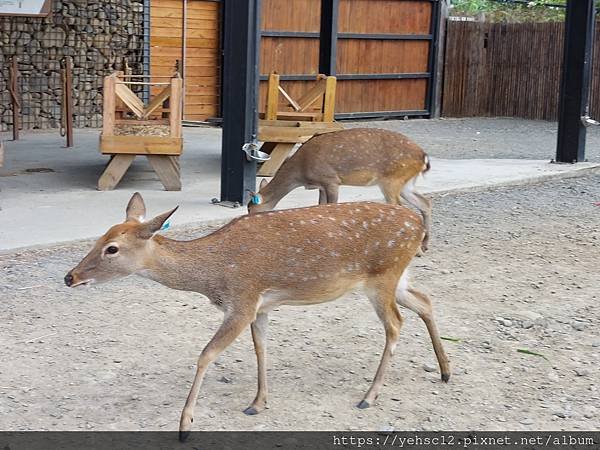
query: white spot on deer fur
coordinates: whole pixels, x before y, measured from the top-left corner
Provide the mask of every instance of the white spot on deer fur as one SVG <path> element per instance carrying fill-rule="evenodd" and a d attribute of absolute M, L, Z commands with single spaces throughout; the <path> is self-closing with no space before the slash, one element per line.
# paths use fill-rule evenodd
<path fill-rule="evenodd" d="M 335 236 L 334 235 L 332 232 L 328 232 L 327 235 L 327 236 L 331 238 Z"/>
<path fill-rule="evenodd" d="M 390 248 L 394 246 L 395 242 L 395 240 L 389 240 L 387 244 L 388 248 Z"/>
<path fill-rule="evenodd" d="M 300 225 L 304 225 L 307 223 L 303 220 L 301 220 L 300 223 Z"/>
<path fill-rule="evenodd" d="M 329 217 L 330 220 L 335 222 L 337 220 L 333 217 Z"/>
<path fill-rule="evenodd" d="M 368 223 L 367 221 L 363 221 L 363 228 L 368 229 Z"/>

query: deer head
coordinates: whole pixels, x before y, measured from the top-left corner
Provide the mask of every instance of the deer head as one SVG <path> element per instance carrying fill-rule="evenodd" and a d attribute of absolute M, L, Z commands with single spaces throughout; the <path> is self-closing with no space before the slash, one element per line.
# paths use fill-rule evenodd
<path fill-rule="evenodd" d="M 257 193 L 251 192 L 251 196 L 248 205 L 248 213 L 253 214 L 265 211 L 269 211 L 273 209 L 273 206 L 270 205 L 270 203 L 260 191 L 263 191 L 268 184 L 268 182 L 263 178 L 259 186 L 259 192 Z"/>
<path fill-rule="evenodd" d="M 100 283 L 130 275 L 143 269 L 146 260 L 151 251 L 152 243 L 152 238 L 163 226 L 177 208 L 159 215 L 148 221 L 144 220 L 146 212 L 144 201 L 139 193 L 134 193 L 127 206 L 125 222 L 112 227 L 97 241 L 92 249 L 77 266 L 68 272 L 64 279 L 66 286 L 73 287 L 94 283 Z"/>

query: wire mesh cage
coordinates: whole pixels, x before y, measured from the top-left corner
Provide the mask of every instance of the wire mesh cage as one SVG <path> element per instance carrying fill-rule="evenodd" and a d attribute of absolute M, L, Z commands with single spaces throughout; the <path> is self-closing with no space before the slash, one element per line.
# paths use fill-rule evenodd
<path fill-rule="evenodd" d="M 11 95 L 8 88 L 10 81 L 10 61 L 15 56 L 18 63 L 18 94 L 21 106 L 20 125 L 23 129 L 57 128 L 61 126 L 63 84 L 61 74 L 61 61 L 66 57 L 71 57 L 73 64 L 72 72 L 73 118 L 75 127 L 100 127 L 102 123 L 102 88 L 103 78 L 114 71 L 128 68 L 136 73 L 143 73 L 144 15 L 144 0 L 54 0 L 52 7 L 52 14 L 47 18 L 0 16 L 0 131 L 7 131 L 12 125 Z"/>

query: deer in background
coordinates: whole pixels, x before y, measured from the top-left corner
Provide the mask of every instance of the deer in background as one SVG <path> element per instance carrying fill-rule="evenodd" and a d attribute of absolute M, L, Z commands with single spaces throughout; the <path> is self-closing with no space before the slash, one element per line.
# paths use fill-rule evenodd
<path fill-rule="evenodd" d="M 249 214 L 272 210 L 283 197 L 296 188 L 319 189 L 319 204 L 337 203 L 339 185 L 364 186 L 378 185 L 388 203 L 401 204 L 401 197 L 421 212 L 427 233 L 422 244 L 422 251 L 427 250 L 431 225 L 431 201 L 414 190 L 417 177 L 430 169 L 429 158 L 419 146 L 402 134 L 383 129 L 369 128 L 356 128 L 327 133 L 315 136 L 303 144 L 281 167 L 269 183 L 263 179 L 258 193 L 252 195 L 248 208 Z"/>
<path fill-rule="evenodd" d="M 207 368 L 237 337 L 246 327 L 250 326 L 257 360 L 258 372 L 258 389 L 255 399 L 244 412 L 252 416 L 263 410 L 267 402 L 266 341 L 268 312 L 282 305 L 309 305 L 332 301 L 358 287 L 365 292 L 385 330 L 385 346 L 374 380 L 358 407 L 366 408 L 374 403 L 383 384 L 384 376 L 397 343 L 403 320 L 397 305 L 406 307 L 419 315 L 427 327 L 439 365 L 443 382 L 449 380 L 450 368 L 434 318 L 430 298 L 409 286 L 407 267 L 418 250 L 425 232 L 418 214 L 402 206 L 373 203 L 342 203 L 264 213 L 238 218 L 207 236 L 191 241 L 172 240 L 157 233 L 177 208 L 146 221 L 146 210 L 142 197 L 136 192 L 127 205 L 125 222 L 112 227 L 96 243 L 87 256 L 64 277 L 66 285 L 72 287 L 104 282 L 132 274 L 140 275 L 174 289 L 201 293 L 225 314 L 222 324 L 199 356 L 196 373 L 180 419 L 180 439 L 184 441 L 192 427 L 194 409 Z M 261 270 L 255 270 L 254 261 L 262 261 Z"/>

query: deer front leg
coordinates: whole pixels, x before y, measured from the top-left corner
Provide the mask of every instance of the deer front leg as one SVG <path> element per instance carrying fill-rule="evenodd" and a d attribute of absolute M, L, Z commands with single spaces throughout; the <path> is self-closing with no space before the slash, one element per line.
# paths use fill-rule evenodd
<path fill-rule="evenodd" d="M 251 324 L 251 328 L 255 351 L 257 359 L 258 377 L 258 390 L 255 398 L 251 405 L 243 412 L 248 415 L 255 415 L 266 409 L 267 397 L 267 384 L 266 361 L 266 335 L 268 324 L 268 315 L 265 313 L 259 313 L 255 321 Z"/>
<path fill-rule="evenodd" d="M 327 194 L 324 188 L 320 186 L 319 191 L 319 205 L 322 205 L 327 203 Z"/>
<path fill-rule="evenodd" d="M 386 336 L 385 347 L 375 376 L 371 386 L 364 398 L 356 407 L 363 409 L 370 407 L 376 401 L 383 383 L 384 377 L 394 352 L 398 339 L 403 320 L 399 312 L 395 302 L 394 293 L 384 287 L 379 287 L 374 293 L 369 294 L 369 298 L 374 307 L 379 318 L 384 326 Z"/>
<path fill-rule="evenodd" d="M 189 435 L 192 426 L 194 410 L 204 376 L 208 367 L 239 335 L 252 321 L 253 318 L 251 314 L 242 315 L 239 311 L 232 311 L 226 316 L 224 321 L 216 333 L 203 350 L 198 360 L 196 374 L 182 413 L 180 421 L 179 434 L 180 441 L 185 441 Z"/>
<path fill-rule="evenodd" d="M 326 199 L 327 203 L 338 203 L 339 187 L 339 185 L 335 184 L 329 184 L 324 187 L 325 189 Z"/>

